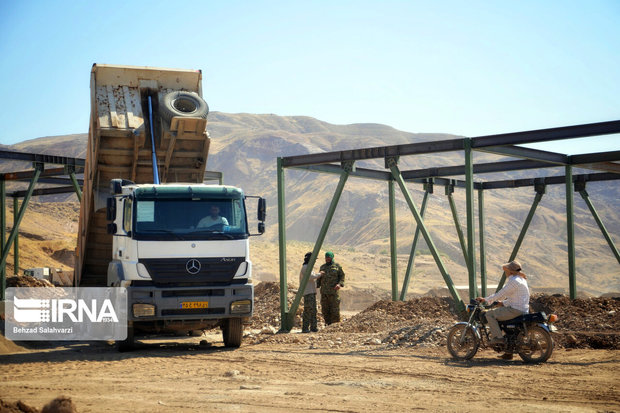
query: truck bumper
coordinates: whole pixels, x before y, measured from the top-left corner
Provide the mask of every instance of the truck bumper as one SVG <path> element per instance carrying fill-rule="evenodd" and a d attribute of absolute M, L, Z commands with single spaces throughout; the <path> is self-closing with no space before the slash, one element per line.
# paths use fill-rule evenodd
<path fill-rule="evenodd" d="M 238 318 L 249 319 L 253 313 L 253 306 L 254 290 L 252 284 L 238 284 L 240 285 L 214 286 L 171 287 L 166 288 L 151 286 L 127 286 L 128 302 L 128 320 L 134 323 L 151 322 L 167 322 L 176 323 L 184 321 L 198 322 L 203 321 L 207 324 L 216 324 L 219 320 L 231 318 Z"/>

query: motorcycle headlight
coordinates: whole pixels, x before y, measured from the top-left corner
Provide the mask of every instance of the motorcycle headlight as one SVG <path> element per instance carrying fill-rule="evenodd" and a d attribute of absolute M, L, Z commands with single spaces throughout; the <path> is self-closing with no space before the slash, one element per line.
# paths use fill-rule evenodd
<path fill-rule="evenodd" d="M 547 322 L 548 321 L 550 323 L 554 323 L 558 320 L 558 316 L 555 314 L 551 314 L 548 318 Z"/>

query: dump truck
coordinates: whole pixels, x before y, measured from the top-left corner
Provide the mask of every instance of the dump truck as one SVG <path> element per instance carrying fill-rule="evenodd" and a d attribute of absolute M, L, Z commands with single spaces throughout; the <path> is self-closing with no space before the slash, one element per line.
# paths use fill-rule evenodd
<path fill-rule="evenodd" d="M 237 347 L 241 345 L 243 329 L 253 313 L 252 265 L 249 254 L 249 236 L 263 234 L 266 207 L 264 198 L 246 196 L 240 187 L 204 184 L 210 139 L 207 129 L 208 106 L 202 97 L 202 73 L 198 71 L 94 64 L 91 73 L 91 113 L 80 214 L 74 281 L 76 286 L 123 287 L 127 289 L 128 303 L 127 339 L 118 343 L 120 350 L 132 349 L 136 333 L 173 333 L 182 334 L 220 326 L 226 346 Z M 258 227 L 257 233 L 250 233 L 246 205 L 247 198 L 256 198 Z"/>

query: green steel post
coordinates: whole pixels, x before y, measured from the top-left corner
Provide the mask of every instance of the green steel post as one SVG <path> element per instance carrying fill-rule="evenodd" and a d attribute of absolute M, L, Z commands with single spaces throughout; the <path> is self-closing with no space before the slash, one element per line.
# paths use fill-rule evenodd
<path fill-rule="evenodd" d="M 2 257 L 0 263 L 0 267 L 4 267 L 10 250 L 19 230 L 19 226 L 22 219 L 25 213 L 28 204 L 34 190 L 34 188 L 43 168 L 43 164 L 35 164 L 35 172 L 33 177 L 30 183 L 18 215 L 14 221 L 12 230 L 6 243 L 2 251 Z"/>
<path fill-rule="evenodd" d="M 469 277 L 469 295 L 470 299 L 476 298 L 478 294 L 477 290 L 476 271 L 475 242 L 475 221 L 474 198 L 473 165 L 473 152 L 471 146 L 471 138 L 464 138 L 464 144 L 466 183 L 466 192 L 467 236 L 468 258 L 467 262 Z"/>
<path fill-rule="evenodd" d="M 403 282 L 400 298 L 401 301 L 405 301 L 406 296 L 415 259 L 415 253 L 420 233 L 420 227 L 416 225 L 416 229 L 409 257 L 408 263 Z M 420 214 L 421 217 L 424 218 L 427 202 L 429 191 L 427 190 L 424 195 L 421 207 Z"/>
<path fill-rule="evenodd" d="M 567 244 L 568 266 L 569 288 L 569 294 L 571 299 L 577 298 L 576 281 L 575 250 L 574 216 L 574 205 L 573 180 L 572 166 L 566 164 L 565 168 L 566 190 L 566 203 L 567 225 Z"/>
<path fill-rule="evenodd" d="M 421 216 L 418 211 L 406 186 L 400 171 L 394 158 L 388 158 L 386 163 L 389 168 L 394 178 L 397 182 L 415 219 L 417 224 L 421 229 L 422 234 L 449 290 L 456 304 L 457 311 L 461 312 L 465 311 L 465 307 L 458 293 L 450 276 L 447 271 L 438 251 L 434 244 Z"/>
<path fill-rule="evenodd" d="M 459 240 L 465 263 L 465 264 L 469 269 L 469 262 L 466 242 L 464 236 L 460 223 L 457 212 L 456 207 L 452 193 L 454 189 L 454 185 L 449 185 L 445 187 L 446 194 L 448 198 L 454 222 Z"/>
<path fill-rule="evenodd" d="M 479 228 L 480 270 L 481 294 L 483 297 L 487 297 L 487 287 L 486 264 L 485 242 L 484 231 L 484 201 L 483 190 L 479 188 L 478 193 L 478 200 L 479 222 Z"/>
<path fill-rule="evenodd" d="M 590 210 L 594 218 L 614 255 L 620 264 L 620 254 L 618 250 L 615 246 L 613 241 L 611 237 L 599 216 L 596 210 L 590 200 L 587 192 L 585 188 L 579 191 L 581 196 Z"/>
<path fill-rule="evenodd" d="M 71 180 L 76 194 L 79 202 L 81 202 L 82 196 L 82 192 L 78 182 L 75 175 L 74 171 L 71 171 L 69 175 Z"/>
<path fill-rule="evenodd" d="M 0 215 L 0 251 L 3 251 L 5 243 L 6 237 L 6 187 L 4 178 L 0 178 L 0 208 L 1 206 Z M 6 280 L 6 266 L 4 263 L 0 268 L 0 289 L 0 300 L 5 300 Z"/>
<path fill-rule="evenodd" d="M 286 253 L 286 221 L 285 216 L 286 212 L 285 195 L 285 177 L 284 170 L 282 166 L 282 160 L 279 156 L 277 159 L 277 179 L 278 201 L 278 221 L 279 243 L 279 260 L 280 282 L 280 299 L 281 321 L 281 328 L 283 331 L 288 308 L 287 295 L 287 276 Z"/>
<path fill-rule="evenodd" d="M 523 240 L 526 234 L 537 207 L 542 198 L 542 197 L 545 192 L 545 185 L 536 185 L 536 195 L 527 217 L 522 228 L 508 261 L 511 261 L 515 259 L 517 255 Z M 502 274 L 496 290 L 497 292 L 502 288 L 506 278 L 504 273 L 502 271 Z"/>
<path fill-rule="evenodd" d="M 14 244 L 14 275 L 19 275 L 19 231 L 15 237 Z M 14 208 L 13 206 L 14 216 L 14 222 L 18 221 L 17 220 L 19 205 L 19 201 L 18 197 L 14 197 L 13 200 Z"/>
<path fill-rule="evenodd" d="M 395 198 L 394 183 L 393 179 L 388 181 L 389 197 L 389 207 L 390 245 L 391 267 L 391 279 L 392 301 L 398 301 L 398 283 L 397 260 L 396 230 L 396 221 Z"/>
<path fill-rule="evenodd" d="M 289 331 L 293 328 L 295 314 L 299 305 L 309 278 L 311 270 L 315 263 L 316 258 L 322 246 L 338 203 L 346 182 L 353 168 L 353 161 L 343 163 L 343 170 L 341 174 L 340 179 L 329 207 L 327 213 L 316 242 L 311 259 L 308 264 L 306 272 L 302 278 L 298 291 L 287 314 L 286 320 L 282 324 L 282 331 Z"/>

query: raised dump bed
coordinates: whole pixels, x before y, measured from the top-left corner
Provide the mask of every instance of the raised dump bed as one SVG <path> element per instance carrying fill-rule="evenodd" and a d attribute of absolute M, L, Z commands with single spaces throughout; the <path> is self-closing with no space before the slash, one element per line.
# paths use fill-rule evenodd
<path fill-rule="evenodd" d="M 154 141 L 160 183 L 180 182 L 189 183 L 202 183 L 209 149 L 210 140 L 206 131 L 208 107 L 202 98 L 201 82 L 203 77 L 199 71 L 94 64 L 91 73 L 91 113 L 77 247 L 74 285 L 91 286 L 106 286 L 107 270 L 112 254 L 112 236 L 107 233 L 106 200 L 110 195 L 110 180 L 120 178 L 139 183 L 153 183 L 152 147 Z M 152 112 L 152 123 L 148 116 Z"/>

